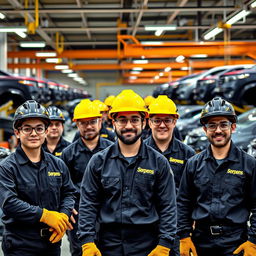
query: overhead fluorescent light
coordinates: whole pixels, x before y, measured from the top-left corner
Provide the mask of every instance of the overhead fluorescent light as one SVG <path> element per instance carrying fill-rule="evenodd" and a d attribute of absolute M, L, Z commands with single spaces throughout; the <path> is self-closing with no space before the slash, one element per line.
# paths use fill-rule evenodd
<path fill-rule="evenodd" d="M 59 70 L 63 69 L 67 69 L 70 67 L 67 65 L 55 65 L 55 69 Z"/>
<path fill-rule="evenodd" d="M 209 56 L 206 54 L 197 54 L 193 55 L 190 55 L 191 58 L 206 58 Z"/>
<path fill-rule="evenodd" d="M 145 56 L 141 56 L 141 59 L 145 59 Z"/>
<path fill-rule="evenodd" d="M 164 43 L 161 41 L 142 41 L 141 44 L 144 45 L 161 45 Z"/>
<path fill-rule="evenodd" d="M 133 63 L 136 64 L 147 64 L 148 62 L 149 61 L 145 59 L 143 60 L 134 60 Z"/>
<path fill-rule="evenodd" d="M 21 31 L 17 31 L 16 34 L 22 38 L 26 38 L 27 36 L 27 34 Z"/>
<path fill-rule="evenodd" d="M 252 2 L 254 3 L 251 3 L 250 7 L 253 8 L 255 8 L 256 6 L 256 1 Z"/>
<path fill-rule="evenodd" d="M 46 46 L 46 43 L 42 41 L 36 41 L 32 42 L 34 41 L 31 42 L 21 41 L 19 44 L 20 47 L 27 48 L 39 48 L 39 47 L 41 48 Z"/>
<path fill-rule="evenodd" d="M 166 31 L 172 31 L 177 29 L 177 26 L 175 25 L 146 25 L 145 28 L 146 31 L 155 31 L 159 30 Z"/>
<path fill-rule="evenodd" d="M 181 67 L 180 70 L 185 70 L 183 71 L 190 70 L 190 67 Z"/>
<path fill-rule="evenodd" d="M 0 32 L 13 32 L 15 33 L 20 32 L 26 32 L 27 30 L 27 28 L 25 27 L 0 27 Z"/>
<path fill-rule="evenodd" d="M 154 78 L 155 80 L 159 79 L 159 76 L 157 74 Z"/>
<path fill-rule="evenodd" d="M 44 60 L 48 63 L 60 63 L 61 61 L 61 59 L 59 58 L 47 58 Z"/>
<path fill-rule="evenodd" d="M 234 16 L 228 20 L 227 19 L 226 24 L 230 24 L 231 25 L 235 23 L 241 19 L 246 17 L 250 12 L 250 11 L 243 10 L 241 11 Z"/>
<path fill-rule="evenodd" d="M 180 63 L 183 63 L 185 59 L 186 58 L 182 55 L 178 55 L 180 56 L 176 57 L 175 61 L 176 59 L 176 62 Z"/>
<path fill-rule="evenodd" d="M 137 76 L 130 76 L 129 79 L 133 80 L 137 79 Z"/>
<path fill-rule="evenodd" d="M 166 72 L 169 72 L 171 69 L 171 67 L 167 67 L 163 70 Z"/>
<path fill-rule="evenodd" d="M 136 71 L 142 71 L 144 69 L 140 67 L 135 67 L 131 70 Z"/>
<path fill-rule="evenodd" d="M 69 69 L 65 69 L 60 71 L 63 73 L 67 73 L 68 74 L 73 72 L 73 70 Z"/>
<path fill-rule="evenodd" d="M 57 53 L 55 52 L 36 52 L 36 57 L 56 57 L 57 55 Z"/>
<path fill-rule="evenodd" d="M 138 71 L 132 71 L 129 73 L 134 74 L 140 74 L 142 72 Z"/>
<path fill-rule="evenodd" d="M 78 77 L 78 74 L 76 73 L 72 73 L 68 74 L 68 77 Z"/>
<path fill-rule="evenodd" d="M 6 16 L 2 13 L 0 13 L 0 19 L 5 19 Z"/>
<path fill-rule="evenodd" d="M 162 73 L 161 71 L 159 74 L 160 77 L 164 75 L 163 71 Z"/>
<path fill-rule="evenodd" d="M 217 27 L 213 29 L 204 35 L 204 39 L 207 40 L 208 40 L 214 37 L 218 34 L 222 32 L 224 30 L 221 28 Z"/>

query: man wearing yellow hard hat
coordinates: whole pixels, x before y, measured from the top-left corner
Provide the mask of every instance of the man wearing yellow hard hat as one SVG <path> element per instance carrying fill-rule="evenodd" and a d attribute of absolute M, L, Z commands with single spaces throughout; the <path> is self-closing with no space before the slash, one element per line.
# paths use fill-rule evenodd
<path fill-rule="evenodd" d="M 77 199 L 75 205 L 75 209 L 78 210 L 78 216 L 79 214 L 79 208 L 80 186 L 84 173 L 86 166 L 93 155 L 98 152 L 104 149 L 113 143 L 108 140 L 100 137 L 99 133 L 101 126 L 101 115 L 99 109 L 89 99 L 85 99 L 80 102 L 74 109 L 74 116 L 73 120 L 75 121 L 77 126 L 80 133 L 80 137 L 73 143 L 63 150 L 61 157 L 68 167 L 71 175 L 71 178 L 76 188 L 77 194 Z M 67 232 L 70 243 L 70 247 L 72 256 L 81 256 L 82 252 L 81 249 L 81 245 L 76 233 L 77 231 L 77 222 L 76 222 L 73 230 Z M 76 220 L 77 221 L 77 216 L 75 216 Z"/>
<path fill-rule="evenodd" d="M 165 95 L 159 95 L 149 106 L 149 125 L 153 134 L 147 139 L 145 141 L 146 144 L 152 147 L 166 157 L 174 173 L 175 182 L 176 190 L 178 190 L 180 182 L 181 177 L 187 160 L 195 154 L 194 150 L 179 140 L 174 136 L 174 130 L 177 120 L 179 116 L 175 103 Z M 179 256 L 179 240 L 178 238 L 175 240 L 175 244 L 170 254 L 172 256 Z"/>
<path fill-rule="evenodd" d="M 176 231 L 176 212 L 175 185 L 172 171 L 166 158 L 142 141 L 141 136 L 148 113 L 142 98 L 132 90 L 124 90 L 114 99 L 109 115 L 112 120 L 118 139 L 113 145 L 93 156 L 86 169 L 81 186 L 81 191 L 79 225 L 79 236 L 82 243 L 83 256 L 94 255 L 111 256 L 115 255 L 122 256 L 128 255 L 145 256 L 168 256 L 173 243 Z M 99 223 L 99 230 L 96 238 L 96 223 Z"/>

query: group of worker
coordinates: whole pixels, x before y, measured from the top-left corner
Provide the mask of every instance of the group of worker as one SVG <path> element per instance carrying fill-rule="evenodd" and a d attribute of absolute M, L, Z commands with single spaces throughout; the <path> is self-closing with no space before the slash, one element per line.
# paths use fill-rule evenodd
<path fill-rule="evenodd" d="M 62 236 L 67 232 L 72 256 L 229 256 L 233 255 L 256 256 L 256 160 L 237 147 L 231 140 L 231 135 L 236 129 L 237 117 L 232 105 L 220 97 L 214 98 L 203 106 L 200 120 L 210 144 L 207 149 L 198 154 L 175 136 L 175 126 L 179 116 L 177 108 L 173 101 L 163 94 L 148 103 L 132 90 L 124 90 L 107 104 L 87 99 L 83 100 L 75 107 L 73 120 L 79 132 L 71 144 L 62 138 L 65 119 L 62 112 L 56 107 L 52 106 L 47 109 L 33 100 L 27 101 L 16 110 L 13 125 L 14 131 L 19 143 L 15 152 L 0 163 L 0 200 L 5 228 L 2 243 L 4 256 L 59 256 Z"/>

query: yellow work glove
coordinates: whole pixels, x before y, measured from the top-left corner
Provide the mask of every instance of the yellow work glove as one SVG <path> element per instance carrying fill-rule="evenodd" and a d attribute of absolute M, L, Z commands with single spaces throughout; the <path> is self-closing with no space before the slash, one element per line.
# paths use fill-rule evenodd
<path fill-rule="evenodd" d="M 190 252 L 193 256 L 197 256 L 196 248 L 195 247 L 190 237 L 186 237 L 188 238 L 184 238 L 180 240 L 180 256 L 191 256 Z"/>
<path fill-rule="evenodd" d="M 65 231 L 61 233 L 57 233 L 57 231 L 52 228 L 48 229 L 52 232 L 52 234 L 49 240 L 51 243 L 56 243 L 60 241 L 66 232 Z"/>
<path fill-rule="evenodd" d="M 150 252 L 151 253 L 147 255 L 149 256 L 168 256 L 170 251 L 170 249 L 166 247 L 159 245 L 157 245 L 155 249 Z"/>
<path fill-rule="evenodd" d="M 87 243 L 83 245 L 82 246 L 82 256 L 101 256 L 101 253 L 95 244 L 96 243 L 89 242 L 91 243 Z"/>
<path fill-rule="evenodd" d="M 243 255 L 246 256 L 255 256 L 256 254 L 256 244 L 253 243 L 249 241 L 246 241 L 246 242 L 240 245 L 233 253 L 234 254 L 238 254 L 242 251 L 244 252 Z"/>
<path fill-rule="evenodd" d="M 63 213 L 61 213 L 54 211 L 48 211 L 47 209 L 43 209 L 43 213 L 41 217 L 40 222 L 42 222 L 55 229 L 58 234 L 59 234 L 66 231 L 66 230 L 71 224 L 69 223 L 69 219 L 67 215 Z"/>

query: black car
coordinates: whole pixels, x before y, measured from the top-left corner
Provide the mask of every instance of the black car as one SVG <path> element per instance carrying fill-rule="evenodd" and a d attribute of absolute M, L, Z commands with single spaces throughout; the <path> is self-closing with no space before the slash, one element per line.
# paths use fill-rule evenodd
<path fill-rule="evenodd" d="M 213 93 L 224 98 L 230 102 L 238 106 L 251 105 L 256 106 L 255 96 L 256 94 L 256 67 L 240 71 L 226 73 L 220 77 L 219 82 Z"/>

